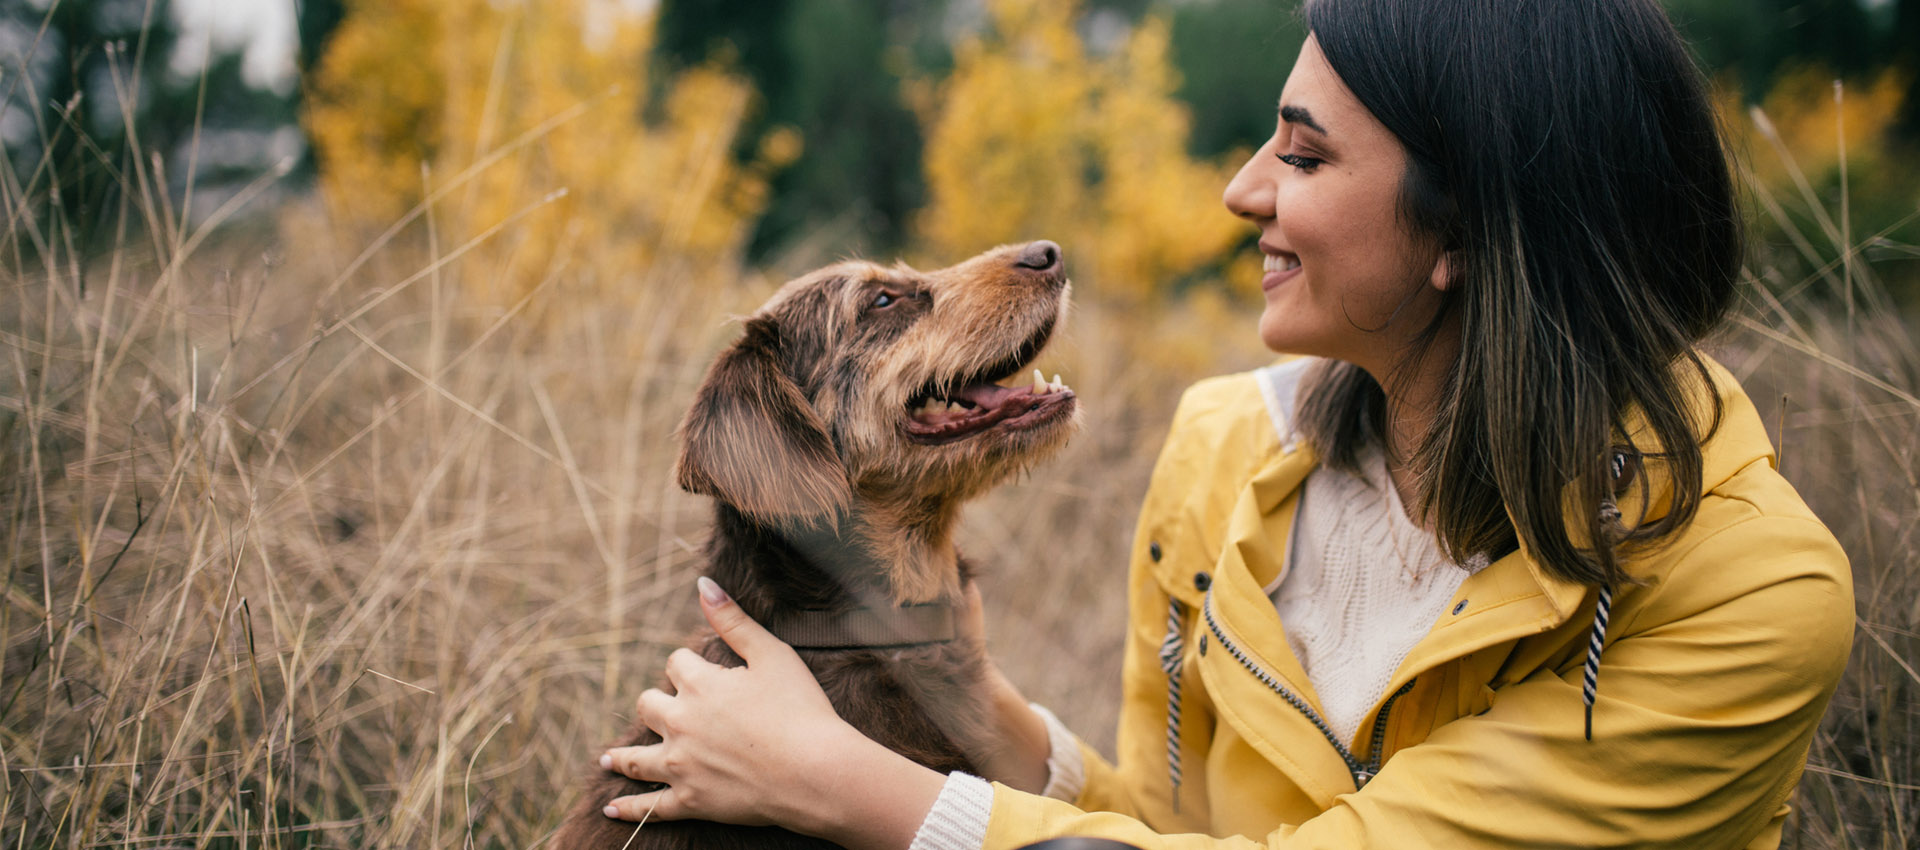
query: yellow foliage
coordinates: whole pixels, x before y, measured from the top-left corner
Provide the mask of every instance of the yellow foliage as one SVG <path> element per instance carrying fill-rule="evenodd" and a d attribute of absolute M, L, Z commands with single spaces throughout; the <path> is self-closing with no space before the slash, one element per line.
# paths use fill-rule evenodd
<path fill-rule="evenodd" d="M 1852 169 L 1885 158 L 1887 133 L 1907 88 L 1905 73 L 1889 68 L 1870 81 L 1844 87 L 1837 98 L 1833 73 L 1816 66 L 1804 66 L 1784 72 L 1771 87 L 1753 118 L 1740 105 L 1732 86 L 1721 86 L 1720 108 L 1731 130 L 1731 144 L 1763 187 L 1790 192 L 1794 186 L 1788 160 L 1782 158 L 1767 135 L 1770 128 L 1793 163 L 1809 180 L 1820 184 L 1838 169 L 1842 150 L 1840 136 L 1844 127 L 1847 158 Z"/>
<path fill-rule="evenodd" d="M 1063 244 L 1076 280 L 1108 292 L 1139 297 L 1160 291 L 1177 278 L 1216 264 L 1245 230 L 1218 203 L 1219 194 L 1244 154 L 1230 155 L 1217 162 L 1198 162 L 1186 156 L 1189 116 L 1172 95 L 1176 84 L 1168 56 L 1168 25 L 1149 16 L 1112 57 L 1091 56 L 1074 31 L 1078 3 L 996 0 L 989 5 L 994 34 L 966 38 L 957 45 L 953 72 L 922 105 L 927 135 L 924 163 L 929 201 L 917 225 L 927 247 L 954 258 L 996 243 L 1049 237 Z"/>
<path fill-rule="evenodd" d="M 570 276 L 596 276 L 601 291 L 666 259 L 733 258 L 765 201 L 767 173 L 777 162 L 737 167 L 728 152 L 752 92 L 748 84 L 713 69 L 696 69 L 670 82 L 659 102 L 648 102 L 647 55 L 652 39 L 651 19 L 622 11 L 606 0 L 348 0 L 346 17 L 323 55 L 304 119 L 315 141 L 323 196 L 337 219 L 383 228 L 414 208 L 433 191 L 446 190 L 432 210 L 444 253 L 510 221 L 479 248 L 494 299 L 512 298 L 566 260 Z M 767 151 L 774 158 L 795 156 L 797 142 L 782 138 Z M 585 257 L 565 251 L 570 244 L 592 246 Z"/>

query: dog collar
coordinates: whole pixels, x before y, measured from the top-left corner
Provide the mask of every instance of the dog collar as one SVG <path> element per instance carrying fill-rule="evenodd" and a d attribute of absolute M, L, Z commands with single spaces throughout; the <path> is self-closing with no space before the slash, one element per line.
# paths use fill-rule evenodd
<path fill-rule="evenodd" d="M 785 642 L 797 649 L 891 648 L 949 642 L 957 636 L 953 605 L 940 602 L 902 606 L 864 607 L 837 611 L 793 609 L 774 612 L 762 625 Z"/>

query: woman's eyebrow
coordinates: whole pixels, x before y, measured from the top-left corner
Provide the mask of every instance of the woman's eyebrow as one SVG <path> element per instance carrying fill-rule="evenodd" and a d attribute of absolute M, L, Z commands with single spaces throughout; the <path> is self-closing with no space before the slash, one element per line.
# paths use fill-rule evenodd
<path fill-rule="evenodd" d="M 1279 115 L 1283 122 L 1305 126 L 1318 132 L 1323 135 L 1329 135 L 1325 128 L 1318 124 L 1309 111 L 1305 107 L 1291 106 L 1281 106 Z"/>

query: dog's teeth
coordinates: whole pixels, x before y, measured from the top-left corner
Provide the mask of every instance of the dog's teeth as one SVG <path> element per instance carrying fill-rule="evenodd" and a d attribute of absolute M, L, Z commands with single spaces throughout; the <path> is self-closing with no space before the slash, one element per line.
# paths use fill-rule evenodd
<path fill-rule="evenodd" d="M 1065 389 L 1065 386 L 1059 374 L 1056 373 L 1052 376 L 1051 383 L 1053 391 L 1060 391 Z"/>
<path fill-rule="evenodd" d="M 1033 384 L 1031 390 L 1032 394 L 1045 394 L 1048 390 L 1048 386 L 1044 376 L 1036 367 L 1033 371 Z"/>
<path fill-rule="evenodd" d="M 962 413 L 968 409 L 958 402 L 954 402 L 950 401 L 947 406 L 946 411 L 950 413 Z"/>

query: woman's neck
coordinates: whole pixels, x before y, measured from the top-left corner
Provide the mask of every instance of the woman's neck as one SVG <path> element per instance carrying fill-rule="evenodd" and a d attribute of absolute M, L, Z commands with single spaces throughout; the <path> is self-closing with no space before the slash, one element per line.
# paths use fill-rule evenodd
<path fill-rule="evenodd" d="M 1383 447 L 1388 474 L 1401 502 L 1414 522 L 1430 528 L 1429 520 L 1420 512 L 1421 472 L 1413 457 L 1427 436 L 1437 415 L 1445 384 L 1459 355 L 1458 318 L 1448 317 L 1419 357 L 1393 368 L 1369 370 L 1381 386 L 1385 397 Z"/>

